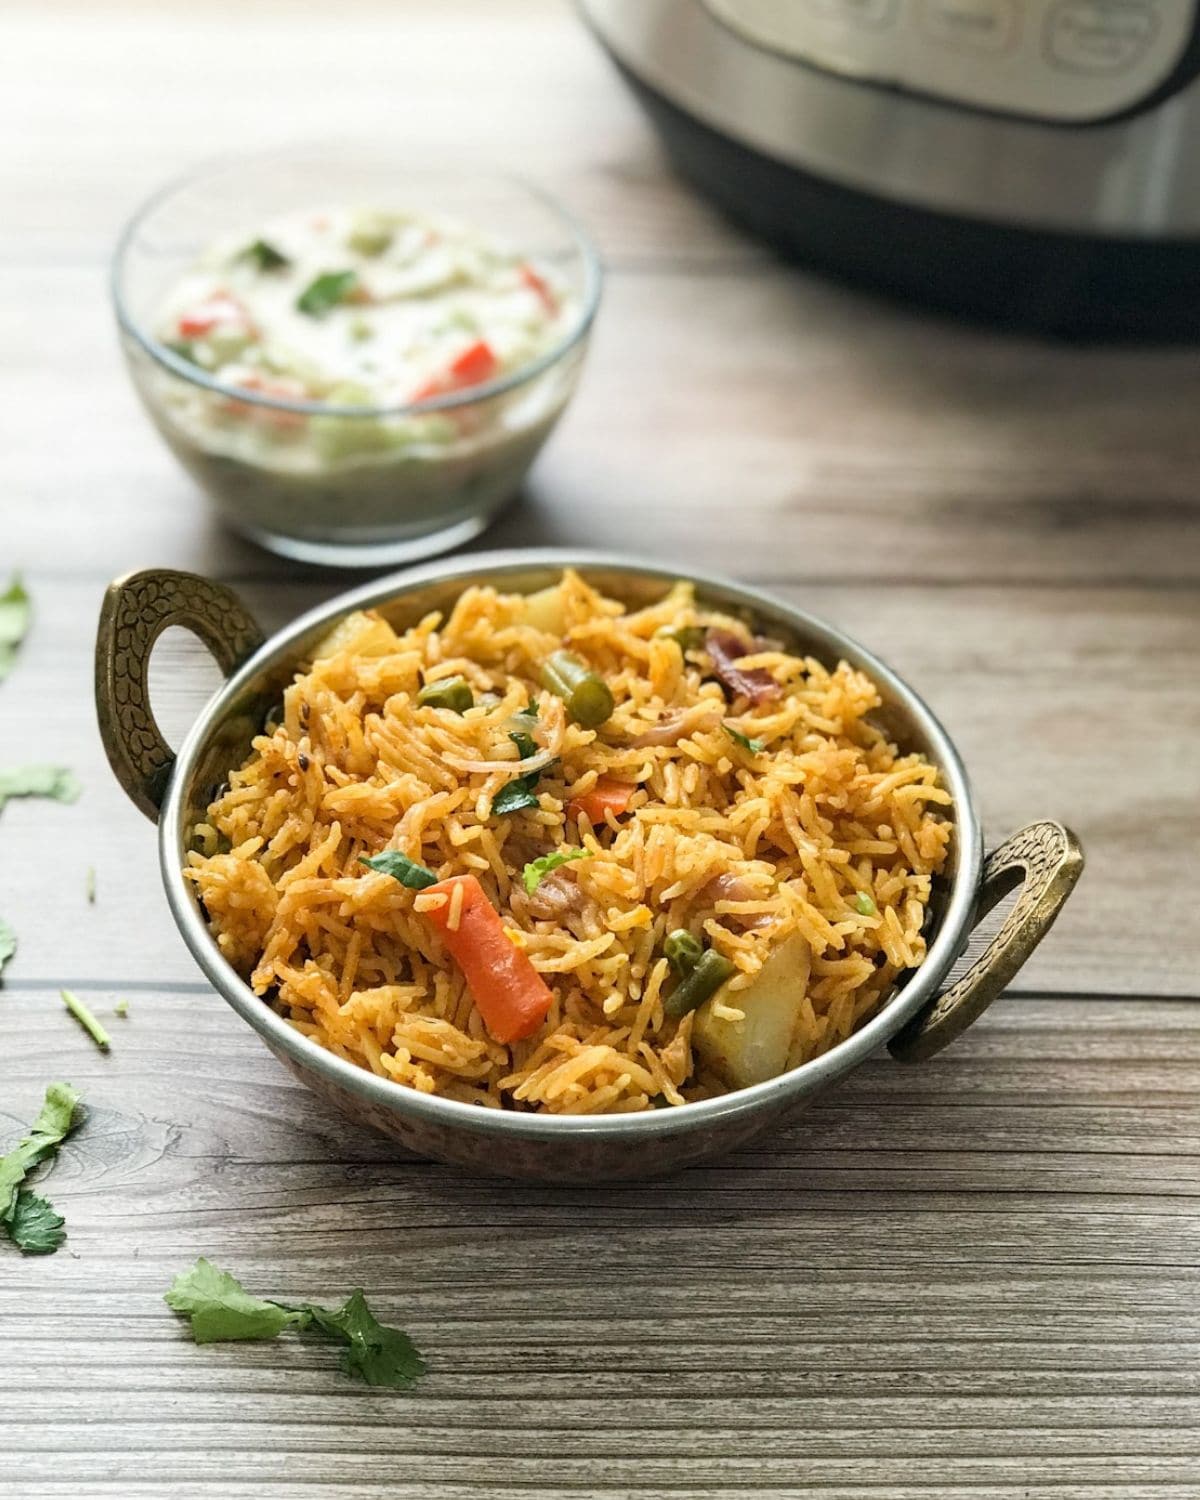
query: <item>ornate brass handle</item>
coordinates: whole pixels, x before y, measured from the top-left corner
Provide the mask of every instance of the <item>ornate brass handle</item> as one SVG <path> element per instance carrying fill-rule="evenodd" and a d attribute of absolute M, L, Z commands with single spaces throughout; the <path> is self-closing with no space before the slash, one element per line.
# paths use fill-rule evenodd
<path fill-rule="evenodd" d="M 909 1022 L 888 1044 L 893 1056 L 906 1063 L 924 1060 L 947 1045 L 973 1022 L 1003 992 L 1048 931 L 1082 872 L 1084 861 L 1081 846 L 1069 829 L 1048 819 L 1022 828 L 985 859 L 978 915 L 983 918 L 1006 894 L 1023 884 L 1020 895 L 1001 928 L 966 974 Z"/>
<path fill-rule="evenodd" d="M 100 732 L 110 764 L 124 789 L 139 809 L 156 822 L 174 757 L 155 720 L 149 701 L 148 670 L 153 647 L 165 629 L 178 625 L 190 629 L 203 641 L 227 675 L 237 668 L 264 640 L 263 632 L 230 588 L 187 572 L 153 568 L 125 576 L 108 586 L 101 610 L 96 643 L 95 690 Z"/>

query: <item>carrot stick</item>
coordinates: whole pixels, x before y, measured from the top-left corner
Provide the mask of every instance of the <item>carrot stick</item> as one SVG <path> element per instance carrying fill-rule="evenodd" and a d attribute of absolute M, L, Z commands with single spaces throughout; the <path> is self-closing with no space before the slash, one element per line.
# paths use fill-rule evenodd
<path fill-rule="evenodd" d="M 474 875 L 458 875 L 428 886 L 422 895 L 443 895 L 447 898 L 441 906 L 424 908 L 424 914 L 438 929 L 450 953 L 463 974 L 488 1032 L 497 1042 L 508 1043 L 528 1037 L 543 1023 L 552 1003 L 553 995 L 526 955 L 506 934 L 500 917 Z"/>
<path fill-rule="evenodd" d="M 592 824 L 601 825 L 606 821 L 605 814 L 610 809 L 617 816 L 625 812 L 636 788 L 633 784 L 625 783 L 601 776 L 591 790 L 571 800 L 567 809 L 569 819 L 575 823 L 582 812 Z"/>

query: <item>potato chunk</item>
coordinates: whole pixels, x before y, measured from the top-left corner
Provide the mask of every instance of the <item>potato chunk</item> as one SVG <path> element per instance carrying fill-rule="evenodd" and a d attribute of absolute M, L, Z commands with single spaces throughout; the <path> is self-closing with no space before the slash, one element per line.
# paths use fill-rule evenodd
<path fill-rule="evenodd" d="M 518 623 L 557 636 L 562 636 L 565 630 L 564 597 L 561 583 L 526 596 L 523 602 Z"/>
<path fill-rule="evenodd" d="M 748 987 L 731 993 L 726 986 L 697 1010 L 692 1035 L 692 1047 L 703 1062 L 733 1088 L 749 1087 L 784 1072 L 810 977 L 811 959 L 808 943 L 799 932 L 785 941 L 769 958 Z M 744 1013 L 742 1021 L 713 1015 L 714 1003 L 721 1002 Z"/>

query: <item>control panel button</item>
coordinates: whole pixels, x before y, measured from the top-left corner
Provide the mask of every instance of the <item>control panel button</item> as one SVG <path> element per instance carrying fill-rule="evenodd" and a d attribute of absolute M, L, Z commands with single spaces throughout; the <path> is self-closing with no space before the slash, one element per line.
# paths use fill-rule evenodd
<path fill-rule="evenodd" d="M 1046 18 L 1044 44 L 1046 59 L 1057 68 L 1076 73 L 1109 74 L 1121 72 L 1134 67 L 1152 43 L 1158 28 L 1158 17 L 1154 8 L 1143 0 L 1056 0 Z"/>
<path fill-rule="evenodd" d="M 890 25 L 896 19 L 896 0 L 808 0 L 808 8 L 816 14 L 828 19 L 856 24 L 872 28 L 877 28 Z"/>
<path fill-rule="evenodd" d="M 921 31 L 929 39 L 954 49 L 982 55 L 997 56 L 1011 51 L 1016 45 L 1020 34 L 1021 13 L 1016 0 L 921 0 L 918 18 Z"/>

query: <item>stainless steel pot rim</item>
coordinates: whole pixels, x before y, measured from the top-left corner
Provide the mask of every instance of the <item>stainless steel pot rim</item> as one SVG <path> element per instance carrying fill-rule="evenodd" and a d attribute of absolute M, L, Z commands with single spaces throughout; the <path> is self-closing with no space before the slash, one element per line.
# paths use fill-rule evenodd
<path fill-rule="evenodd" d="M 965 765 L 947 732 L 923 700 L 881 660 L 851 637 L 818 618 L 755 589 L 711 573 L 644 560 L 626 554 L 553 548 L 487 552 L 424 564 L 365 584 L 305 613 L 273 636 L 213 695 L 197 719 L 178 754 L 159 821 L 159 860 L 170 909 L 195 960 L 220 994 L 272 1047 L 370 1103 L 436 1126 L 510 1137 L 598 1137 L 637 1140 L 698 1130 L 806 1096 L 847 1073 L 894 1034 L 935 996 L 969 934 L 982 867 L 982 833 Z M 926 734 L 952 799 L 958 862 L 946 909 L 923 964 L 872 1019 L 831 1051 L 777 1078 L 746 1089 L 668 1109 L 597 1117 L 524 1113 L 488 1108 L 423 1094 L 345 1061 L 299 1032 L 253 992 L 223 958 L 182 875 L 185 847 L 185 792 L 191 772 L 213 726 L 265 665 L 283 660 L 304 637 L 353 610 L 381 606 L 424 584 L 502 581 L 506 574 L 565 568 L 619 571 L 669 584 L 682 577 L 723 606 L 785 617 L 827 649 L 830 660 L 844 657 L 863 668 L 901 702 Z"/>

